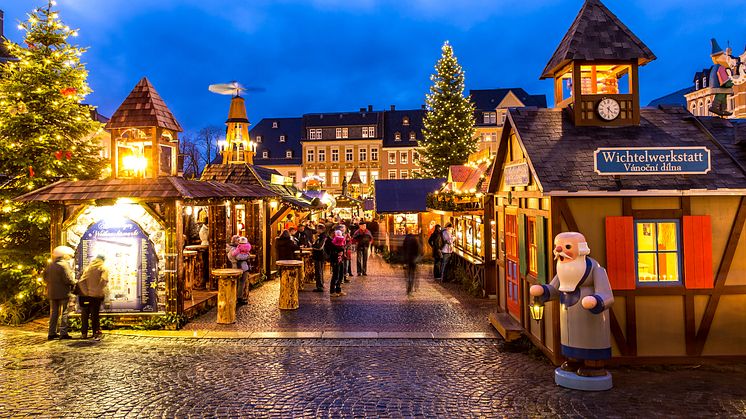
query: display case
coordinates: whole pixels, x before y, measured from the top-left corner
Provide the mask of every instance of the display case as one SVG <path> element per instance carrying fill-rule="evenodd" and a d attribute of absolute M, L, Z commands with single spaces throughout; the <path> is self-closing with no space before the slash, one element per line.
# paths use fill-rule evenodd
<path fill-rule="evenodd" d="M 483 244 L 484 235 L 483 217 L 480 215 L 474 215 L 464 214 L 454 216 L 453 219 L 454 232 L 457 239 L 455 243 L 456 250 L 473 259 L 480 262 L 484 261 L 484 242 Z"/>

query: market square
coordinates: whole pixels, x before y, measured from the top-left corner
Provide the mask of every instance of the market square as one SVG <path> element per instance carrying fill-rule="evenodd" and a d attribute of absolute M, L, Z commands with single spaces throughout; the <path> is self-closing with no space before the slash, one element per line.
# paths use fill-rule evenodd
<path fill-rule="evenodd" d="M 676 6 L 584 0 L 511 7 L 514 23 L 497 7 L 481 17 L 466 5 L 407 5 L 395 13 L 385 0 L 361 4 L 316 3 L 208 6 L 175 0 L 158 6 L 117 5 L 128 13 L 113 18 L 135 28 L 167 16 L 149 43 L 136 34 L 125 40 L 116 26 L 103 27 L 87 0 L 49 1 L 0 11 L 0 224 L 0 389 L 0 416 L 91 417 L 533 417 L 660 416 L 701 417 L 746 415 L 746 257 L 746 55 L 730 26 L 692 20 Z M 327 54 L 355 57 L 355 49 L 343 47 L 362 35 L 339 23 L 346 19 L 364 26 L 388 22 L 405 39 L 422 39 L 406 58 L 411 80 L 396 71 L 397 46 L 382 35 L 374 61 L 345 61 L 328 68 Z M 235 48 L 210 47 L 215 65 L 181 59 L 180 65 L 120 65 L 134 46 L 143 57 L 166 41 L 169 54 L 189 49 L 199 37 L 165 30 L 177 16 L 210 41 L 224 39 Z M 328 48 L 286 42 L 288 49 L 316 64 L 288 71 L 272 50 L 278 31 Z M 509 32 L 523 23 L 533 26 L 532 33 L 506 36 L 494 50 L 474 49 L 474 36 L 490 22 Z M 540 54 L 491 61 L 517 43 Z M 659 25 L 674 27 L 691 45 L 683 49 Z M 521 82 L 493 66 L 515 66 L 521 60 Z M 380 85 L 349 77 L 350 72 L 383 80 Z M 307 89 L 289 87 L 304 74 Z M 408 25 L 431 27 L 417 36 Z M 108 47 L 111 38 L 120 40 L 118 52 Z M 263 64 L 256 67 L 242 64 L 249 57 Z M 391 78 L 377 73 L 384 62 Z M 350 109 L 350 103 L 377 103 Z"/>

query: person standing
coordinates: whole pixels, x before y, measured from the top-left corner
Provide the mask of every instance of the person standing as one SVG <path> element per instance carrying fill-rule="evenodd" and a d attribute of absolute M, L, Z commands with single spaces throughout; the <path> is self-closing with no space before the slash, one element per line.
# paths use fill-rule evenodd
<path fill-rule="evenodd" d="M 348 229 L 345 224 L 341 224 L 340 226 L 345 241 L 344 246 L 344 270 L 343 274 L 344 276 L 343 280 L 345 283 L 349 283 L 352 276 L 351 266 L 352 254 L 352 238 L 350 234 Z"/>
<path fill-rule="evenodd" d="M 106 292 L 105 289 L 108 283 L 108 270 L 104 265 L 105 257 L 102 255 L 97 255 L 88 265 L 85 269 L 78 284 L 80 289 L 80 294 L 78 300 L 81 310 L 81 332 L 83 340 L 88 337 L 89 319 L 90 318 L 93 337 L 96 340 L 100 340 L 102 334 L 100 326 L 100 309 L 105 297 Z"/>
<path fill-rule="evenodd" d="M 441 249 L 442 256 L 441 263 L 441 276 L 443 281 L 447 280 L 446 279 L 446 269 L 449 260 L 453 252 L 453 245 L 454 247 L 455 238 L 453 235 L 453 227 L 451 223 L 447 223 L 445 228 L 442 232 L 443 245 Z"/>
<path fill-rule="evenodd" d="M 406 235 L 405 235 L 402 246 L 402 254 L 404 258 L 405 264 L 407 284 L 407 295 L 411 296 L 416 287 L 415 286 L 416 267 L 422 253 L 422 248 L 418 237 L 413 234 L 410 227 L 406 227 L 405 230 Z"/>
<path fill-rule="evenodd" d="M 360 222 L 358 229 L 352 236 L 353 242 L 356 246 L 357 274 L 359 276 L 363 275 L 367 276 L 367 264 L 369 247 L 373 239 L 372 233 L 368 230 L 365 222 Z"/>
<path fill-rule="evenodd" d="M 44 274 L 44 280 L 47 285 L 47 294 L 50 305 L 50 318 L 48 332 L 48 341 L 56 338 L 67 339 L 71 338 L 68 333 L 68 307 L 70 294 L 75 284 L 74 282 L 72 269 L 70 265 L 70 261 L 74 254 L 74 250 L 66 246 L 59 246 L 53 249 L 52 256 L 53 259 L 46 268 Z M 61 315 L 61 320 L 59 324 L 59 334 L 58 331 L 58 320 Z"/>
<path fill-rule="evenodd" d="M 337 297 L 347 295 L 341 291 L 341 284 L 344 278 L 345 273 L 344 254 L 344 249 L 345 241 L 343 232 L 340 230 L 335 230 L 333 239 L 326 242 L 327 249 L 332 269 L 332 277 L 330 285 L 330 297 Z"/>
<path fill-rule="evenodd" d="M 374 256 L 378 250 L 377 248 L 380 244 L 379 225 L 378 221 L 373 217 L 367 225 L 368 230 L 370 231 L 373 239 L 371 245 L 371 251 Z"/>
<path fill-rule="evenodd" d="M 275 240 L 275 244 L 277 260 L 295 260 L 299 258 L 295 253 L 296 250 L 299 250 L 299 247 L 292 238 L 290 233 L 288 230 L 284 230 L 279 237 Z"/>
<path fill-rule="evenodd" d="M 237 283 L 237 305 L 244 305 L 248 303 L 246 295 L 246 284 L 251 268 L 249 261 L 250 261 L 250 252 L 252 247 L 247 237 L 241 236 L 236 239 L 236 244 L 231 253 L 231 254 L 236 262 L 236 268 L 242 270 L 242 274 Z"/>
<path fill-rule="evenodd" d="M 444 242 L 442 235 L 442 227 L 438 224 L 436 224 L 430 235 L 428 239 L 428 245 L 432 248 L 433 264 L 433 274 L 435 280 L 442 280 L 441 261 L 443 257 L 442 250 Z"/>
<path fill-rule="evenodd" d="M 319 224 L 317 227 L 317 237 L 312 246 L 312 255 L 314 262 L 316 287 L 314 291 L 317 292 L 324 292 L 324 273 L 325 263 L 327 259 L 326 246 L 329 239 L 325 232 L 325 228 L 323 224 Z"/>

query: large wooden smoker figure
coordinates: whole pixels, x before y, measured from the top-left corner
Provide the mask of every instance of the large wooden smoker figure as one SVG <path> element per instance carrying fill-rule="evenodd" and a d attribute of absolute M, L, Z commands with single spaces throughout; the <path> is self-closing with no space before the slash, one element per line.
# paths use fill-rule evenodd
<path fill-rule="evenodd" d="M 540 303 L 560 299 L 560 318 L 561 352 L 568 359 L 555 371 L 555 383 L 561 386 L 580 390 L 609 390 L 612 386 L 611 376 L 604 368 L 604 361 L 611 358 L 610 326 L 608 309 L 613 304 L 614 300 L 606 270 L 595 260 L 589 257 L 590 249 L 583 234 L 575 232 L 559 233 L 555 238 L 553 254 L 557 260 L 556 275 L 549 285 L 533 285 L 530 289 L 530 293 Z"/>

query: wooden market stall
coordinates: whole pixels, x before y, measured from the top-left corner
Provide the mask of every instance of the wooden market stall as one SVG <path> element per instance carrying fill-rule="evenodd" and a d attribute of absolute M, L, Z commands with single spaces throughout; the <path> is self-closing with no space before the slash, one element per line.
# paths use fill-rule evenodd
<path fill-rule="evenodd" d="M 615 362 L 700 362 L 705 359 L 743 359 L 746 355 L 746 256 L 746 145 L 742 122 L 694 116 L 680 107 L 640 108 L 637 77 L 638 67 L 656 58 L 651 51 L 598 0 L 586 2 L 542 75 L 556 81 L 555 109 L 509 109 L 487 198 L 493 202 L 498 233 L 497 308 L 490 321 L 509 340 L 524 333 L 556 363 L 560 362 L 559 304 L 549 302 L 540 321 L 533 321 L 529 315 L 529 285 L 547 283 L 555 274 L 551 240 L 563 230 L 584 233 L 594 259 L 607 269 L 615 300 L 610 312 L 613 355 Z"/>

